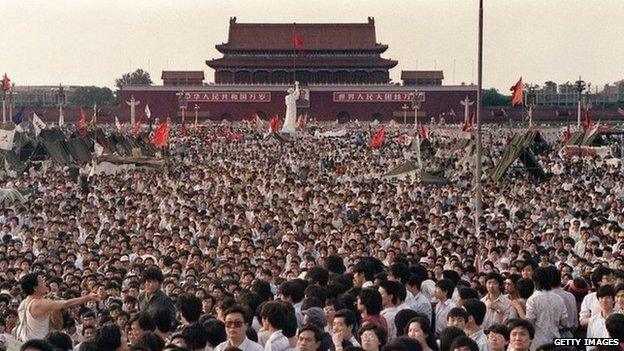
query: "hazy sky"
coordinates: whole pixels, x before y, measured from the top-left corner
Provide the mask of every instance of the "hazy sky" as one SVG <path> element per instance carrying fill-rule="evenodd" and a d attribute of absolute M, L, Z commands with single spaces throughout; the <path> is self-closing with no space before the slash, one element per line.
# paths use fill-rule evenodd
<path fill-rule="evenodd" d="M 0 35 L 0 73 L 6 72 L 19 85 L 63 84 L 113 86 L 116 77 L 140 67 L 148 70 L 156 84 L 162 84 L 160 78 L 161 70 L 204 70 L 208 81 L 213 81 L 213 71 L 204 64 L 206 59 L 220 57 L 214 46 L 227 40 L 229 17 L 236 16 L 239 22 L 366 22 L 368 16 L 375 16 L 378 42 L 390 45 L 383 57 L 399 60 L 399 65 L 391 70 L 391 78 L 398 82 L 401 69 L 444 69 L 446 84 L 476 81 L 478 0 L 303 0 L 234 0 L 230 1 L 188 0 L 102 0 L 98 1 L 76 0 L 57 1 L 0 0 L 2 31 Z M 558 82 L 573 81 L 581 74 L 585 80 L 601 86 L 624 78 L 624 0 L 485 0 L 484 61 L 484 86 L 507 90 L 522 74 L 525 81 L 541 84 L 548 79 Z"/>

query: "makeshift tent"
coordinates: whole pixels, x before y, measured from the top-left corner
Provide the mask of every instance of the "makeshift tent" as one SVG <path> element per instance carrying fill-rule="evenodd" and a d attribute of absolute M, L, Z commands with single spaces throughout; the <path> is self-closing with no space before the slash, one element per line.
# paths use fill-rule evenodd
<path fill-rule="evenodd" d="M 28 169 L 29 163 L 28 161 L 21 161 L 19 156 L 15 150 L 0 150 L 0 160 L 2 160 L 2 165 L 0 165 L 1 169 L 8 168 L 14 170 L 18 174 L 22 173 Z"/>
<path fill-rule="evenodd" d="M 56 162 L 62 165 L 67 165 L 72 163 L 72 159 L 67 142 L 64 140 L 59 140 L 49 141 L 43 140 L 42 142 L 44 150 L 49 157 Z"/>
<path fill-rule="evenodd" d="M 408 161 L 394 168 L 384 175 L 382 177 L 389 179 L 404 179 L 408 177 L 419 177 L 421 183 L 428 185 L 444 185 L 448 183 L 446 179 L 438 174 L 435 175 L 424 171 L 420 171 L 416 162 L 412 161 Z"/>
<path fill-rule="evenodd" d="M 531 174 L 542 180 L 546 179 L 546 175 L 542 168 L 537 161 L 532 150 L 532 146 L 534 145 L 535 134 L 530 131 L 524 134 L 516 134 L 505 148 L 501 158 L 490 174 L 490 179 L 495 182 L 498 182 L 514 162 L 519 159 Z"/>
<path fill-rule="evenodd" d="M 72 157 L 75 161 L 79 163 L 84 164 L 91 162 L 92 158 L 90 149 L 86 142 L 82 139 L 78 138 L 72 138 L 67 143 L 68 149 Z"/>
<path fill-rule="evenodd" d="M 548 150 L 549 146 L 548 144 L 541 134 L 538 129 L 531 129 L 526 132 L 525 137 L 526 138 L 525 143 L 528 144 L 532 152 L 536 155 L 540 154 Z"/>
<path fill-rule="evenodd" d="M 18 202 L 22 203 L 26 202 L 26 197 L 16 189 L 12 188 L 0 188 L 0 203 L 11 203 Z"/>

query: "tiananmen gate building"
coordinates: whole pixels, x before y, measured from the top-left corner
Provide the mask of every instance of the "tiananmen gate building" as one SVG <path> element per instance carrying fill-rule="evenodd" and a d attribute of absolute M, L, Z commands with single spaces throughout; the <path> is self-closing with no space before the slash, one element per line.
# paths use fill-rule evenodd
<path fill-rule="evenodd" d="M 190 119 L 197 113 L 200 120 L 239 120 L 248 118 L 254 113 L 265 119 L 277 114 L 283 117 L 285 112 L 284 98 L 295 80 L 300 82 L 301 95 L 297 105 L 299 114 L 307 114 L 309 118 L 320 120 L 395 120 L 401 123 L 406 114 L 411 124 L 414 117 L 412 103 L 416 89 L 421 103 L 418 115 L 428 122 L 430 117 L 446 116 L 448 123 L 463 118 L 463 107 L 459 102 L 467 96 L 474 102 L 478 88 L 474 85 L 442 85 L 443 71 L 402 71 L 403 85 L 390 82 L 390 70 L 397 65 L 397 61 L 382 57 L 388 46 L 377 42 L 375 22 L 371 16 L 365 23 L 290 24 L 260 23 L 238 23 L 234 16 L 230 21 L 227 42 L 215 46 L 223 57 L 207 60 L 206 64 L 214 71 L 215 83 L 205 84 L 203 71 L 162 71 L 163 86 L 125 86 L 122 93 L 125 102 L 133 96 L 140 101 L 136 114 L 143 113 L 145 104 L 149 104 L 152 114 L 158 117 L 171 117 L 173 122 L 179 122 L 182 111 L 179 97 L 183 91 L 186 98 L 186 116 Z M 128 116 L 130 108 L 126 104 L 124 116 Z M 457 111 L 457 117 L 450 116 L 450 111 Z"/>

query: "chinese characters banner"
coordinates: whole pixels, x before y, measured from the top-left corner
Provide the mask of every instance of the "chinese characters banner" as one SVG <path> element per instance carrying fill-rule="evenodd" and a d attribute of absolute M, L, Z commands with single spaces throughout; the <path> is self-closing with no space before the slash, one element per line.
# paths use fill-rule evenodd
<path fill-rule="evenodd" d="M 262 103 L 267 103 L 271 101 L 271 92 L 189 92 L 185 94 L 187 95 L 188 102 L 239 102 L 243 103 L 247 102 Z"/>
<path fill-rule="evenodd" d="M 333 102 L 411 102 L 413 98 L 414 92 L 360 92 L 355 91 L 351 92 L 333 92 Z M 421 102 L 425 102 L 425 96 L 424 92 L 419 92 L 419 97 Z"/>

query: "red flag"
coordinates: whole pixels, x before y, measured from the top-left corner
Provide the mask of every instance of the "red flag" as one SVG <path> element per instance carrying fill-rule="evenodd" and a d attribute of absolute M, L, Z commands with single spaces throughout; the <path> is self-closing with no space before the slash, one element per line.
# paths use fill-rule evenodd
<path fill-rule="evenodd" d="M 83 109 L 81 107 L 80 110 L 80 118 L 78 122 L 78 128 L 80 136 L 82 139 L 86 139 L 88 133 L 87 126 L 87 120 L 86 115 Z"/>
<path fill-rule="evenodd" d="M 165 120 L 158 128 L 154 134 L 152 143 L 156 146 L 160 147 L 164 147 L 168 144 L 169 132 L 169 124 Z"/>
<path fill-rule="evenodd" d="M 591 117 L 589 114 L 589 110 L 586 108 L 585 107 L 584 114 L 584 120 L 583 124 L 585 129 L 588 129 L 593 125 Z"/>
<path fill-rule="evenodd" d="M 11 85 L 10 84 L 10 80 L 7 75 L 6 73 L 5 73 L 2 80 L 2 89 L 5 91 L 9 90 Z"/>
<path fill-rule="evenodd" d="M 565 130 L 563 134 L 564 140 L 565 141 L 567 142 L 571 137 L 570 125 L 568 123 L 566 131 Z"/>
<path fill-rule="evenodd" d="M 471 130 L 475 123 L 475 115 L 473 112 L 471 115 L 465 123 L 463 124 L 462 129 L 463 132 L 467 132 Z"/>
<path fill-rule="evenodd" d="M 418 132 L 421 138 L 428 140 L 429 138 L 429 130 L 425 125 L 421 123 L 418 127 Z"/>
<path fill-rule="evenodd" d="M 296 34 L 295 32 L 293 40 L 294 46 L 297 49 L 303 49 L 304 47 L 304 43 L 302 39 L 297 32 Z"/>
<path fill-rule="evenodd" d="M 519 81 L 509 89 L 513 92 L 511 104 L 512 107 L 519 105 L 522 103 L 522 98 L 523 94 L 522 87 L 522 77 L 520 77 Z"/>
<path fill-rule="evenodd" d="M 269 133 L 274 133 L 278 132 L 280 123 L 279 116 L 276 114 L 271 118 L 269 128 Z"/>
<path fill-rule="evenodd" d="M 369 143 L 369 147 L 374 148 L 379 148 L 382 146 L 385 139 L 385 130 L 383 126 L 382 126 L 374 135 Z"/>

